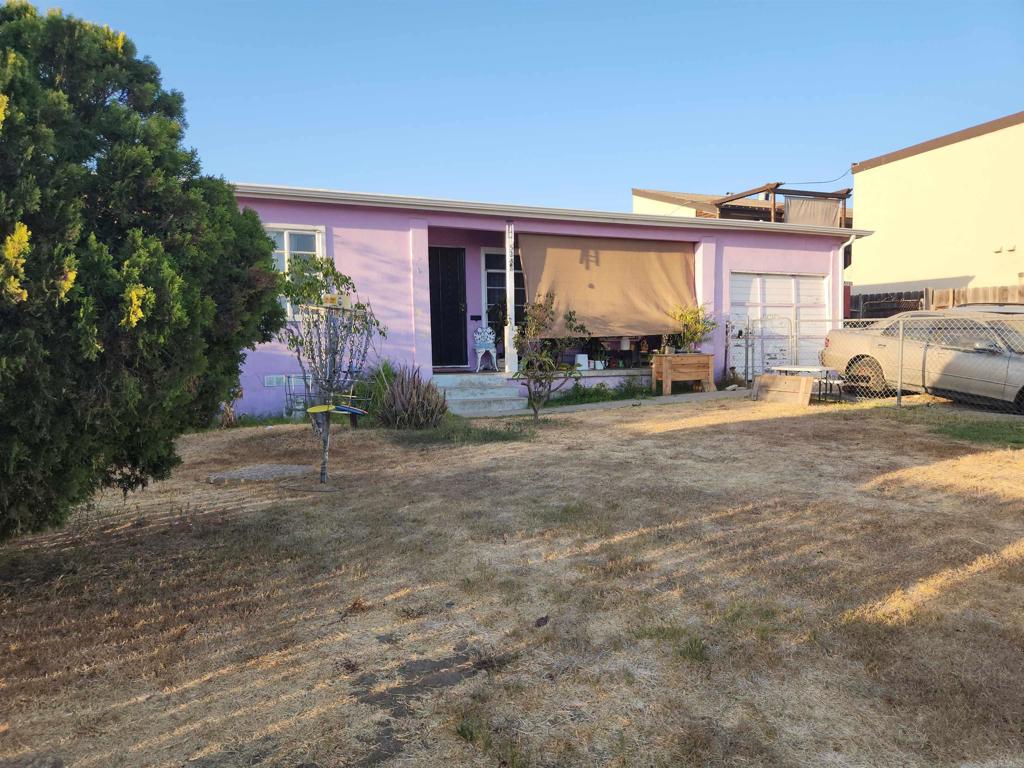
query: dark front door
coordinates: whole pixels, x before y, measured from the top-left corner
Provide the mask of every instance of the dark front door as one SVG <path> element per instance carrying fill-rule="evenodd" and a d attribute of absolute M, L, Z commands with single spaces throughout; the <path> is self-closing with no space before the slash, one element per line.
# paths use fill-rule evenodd
<path fill-rule="evenodd" d="M 465 250 L 461 248 L 441 247 L 429 247 L 430 312 L 431 316 L 432 359 L 434 366 L 463 366 L 468 364 L 467 353 L 466 296 L 465 277 Z"/>

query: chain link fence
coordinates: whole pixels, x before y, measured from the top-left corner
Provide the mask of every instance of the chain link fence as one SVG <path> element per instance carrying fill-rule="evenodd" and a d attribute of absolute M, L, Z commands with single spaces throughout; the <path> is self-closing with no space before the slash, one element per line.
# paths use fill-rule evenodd
<path fill-rule="evenodd" d="M 936 312 L 920 311 L 877 320 L 847 320 L 828 332 L 820 357 L 821 365 L 835 371 L 846 394 L 859 397 L 893 397 L 900 406 L 904 395 L 926 393 L 981 409 L 1009 413 L 1024 413 L 1024 315 L 954 310 Z"/>

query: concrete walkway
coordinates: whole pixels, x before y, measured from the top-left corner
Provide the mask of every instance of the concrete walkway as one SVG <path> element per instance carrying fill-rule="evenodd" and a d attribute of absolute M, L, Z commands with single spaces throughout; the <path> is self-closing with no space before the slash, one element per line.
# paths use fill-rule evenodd
<path fill-rule="evenodd" d="M 541 410 L 541 416 L 548 415 L 594 410 L 618 409 L 645 406 L 654 406 L 693 402 L 701 402 L 724 399 L 747 399 L 750 394 L 750 389 L 738 389 L 733 391 L 702 392 L 653 397 L 642 399 L 629 399 L 546 407 Z M 503 418 L 515 416 L 532 416 L 532 411 L 528 408 L 482 414 L 468 418 Z"/>

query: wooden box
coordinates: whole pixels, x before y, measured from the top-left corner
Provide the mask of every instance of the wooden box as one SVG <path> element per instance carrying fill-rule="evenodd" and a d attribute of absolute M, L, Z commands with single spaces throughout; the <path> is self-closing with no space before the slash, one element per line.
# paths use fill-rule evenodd
<path fill-rule="evenodd" d="M 713 375 L 714 355 L 702 353 L 679 353 L 670 355 L 656 354 L 651 357 L 651 382 L 652 392 L 657 392 L 657 382 L 662 381 L 662 394 L 671 394 L 673 381 L 698 381 L 705 392 L 717 391 Z"/>
<path fill-rule="evenodd" d="M 796 404 L 805 406 L 809 405 L 815 379 L 809 376 L 791 376 L 771 374 L 761 374 L 756 377 L 751 399 L 761 401 Z"/>

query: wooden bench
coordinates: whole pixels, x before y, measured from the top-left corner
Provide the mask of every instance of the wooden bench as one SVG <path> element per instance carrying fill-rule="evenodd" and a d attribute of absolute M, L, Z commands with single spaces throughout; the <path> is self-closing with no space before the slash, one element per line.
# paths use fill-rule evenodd
<path fill-rule="evenodd" d="M 656 354 L 651 357 L 651 384 L 652 392 L 657 392 L 657 382 L 662 381 L 662 393 L 666 395 L 671 394 L 673 383 L 677 381 L 698 381 L 705 392 L 717 391 L 713 376 L 713 355 L 702 353 L 679 353 L 670 355 Z"/>

